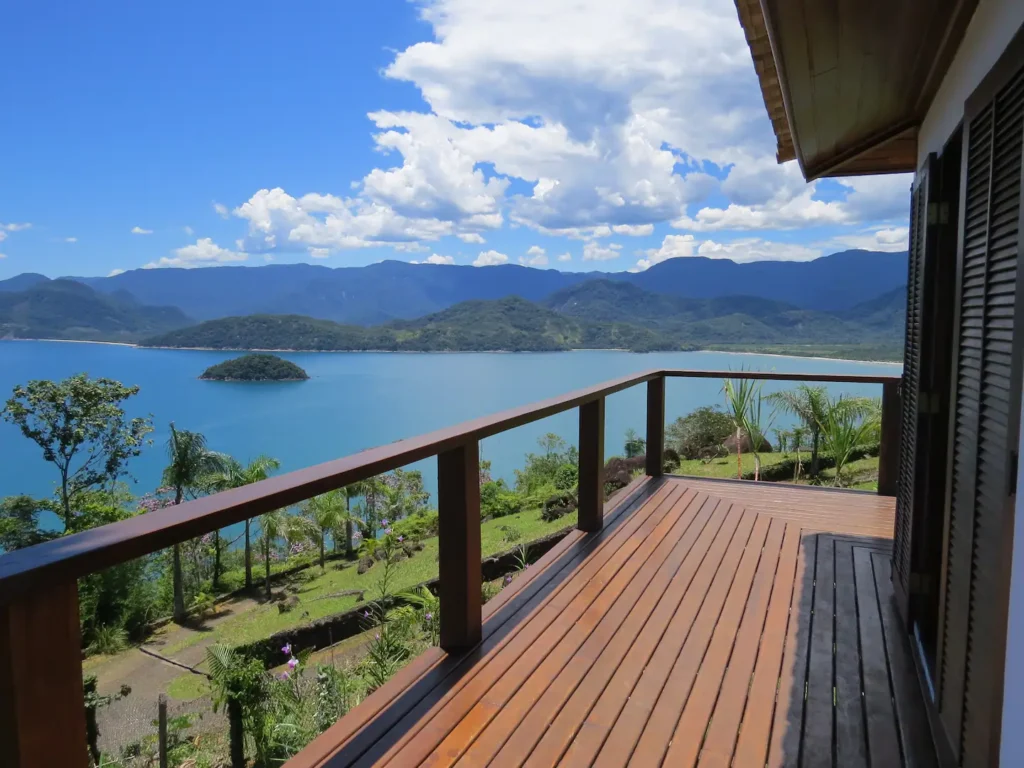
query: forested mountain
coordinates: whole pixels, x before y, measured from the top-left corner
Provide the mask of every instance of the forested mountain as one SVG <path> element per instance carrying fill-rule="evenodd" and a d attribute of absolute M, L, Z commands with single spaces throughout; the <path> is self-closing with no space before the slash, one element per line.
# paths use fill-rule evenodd
<path fill-rule="evenodd" d="M 24 290 L 0 290 L 0 338 L 70 339 L 120 341 L 135 341 L 143 337 L 187 325 L 193 321 L 175 307 L 141 305 L 127 292 L 106 295 L 73 280 L 48 280 L 44 278 Z"/>
<path fill-rule="evenodd" d="M 469 300 L 486 300 L 515 296 L 537 302 L 558 291 L 596 279 L 615 281 L 666 296 L 711 299 L 743 295 L 831 313 L 844 311 L 906 283 L 907 254 L 847 251 L 808 262 L 767 262 L 737 263 L 724 259 L 678 258 L 659 263 L 642 273 L 569 273 L 511 265 L 482 268 L 456 265 L 411 264 L 392 260 L 363 267 L 334 268 L 305 264 L 189 269 L 132 270 L 111 278 L 74 278 L 108 294 L 125 289 L 144 304 L 175 305 L 188 315 L 202 320 L 246 314 L 299 314 L 344 323 L 370 325 L 420 317 Z"/>
<path fill-rule="evenodd" d="M 24 273 L 5 280 L 0 280 L 0 292 L 5 291 L 19 291 L 26 290 L 41 283 L 49 282 L 49 278 L 41 274 L 35 273 Z"/>

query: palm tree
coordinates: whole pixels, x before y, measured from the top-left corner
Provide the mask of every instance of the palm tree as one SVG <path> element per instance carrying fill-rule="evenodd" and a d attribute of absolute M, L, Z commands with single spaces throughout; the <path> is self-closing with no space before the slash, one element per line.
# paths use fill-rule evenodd
<path fill-rule="evenodd" d="M 726 379 L 723 384 L 723 390 L 726 400 L 727 411 L 732 419 L 736 432 L 737 472 L 737 479 L 742 479 L 742 439 L 745 432 L 750 435 L 746 428 L 746 423 L 750 409 L 756 399 L 760 400 L 760 392 L 761 384 L 751 379 Z M 751 434 L 752 445 L 755 449 L 755 460 L 756 466 L 759 461 L 756 450 L 759 446 L 754 442 Z"/>
<path fill-rule="evenodd" d="M 261 481 L 267 478 L 272 472 L 280 467 L 280 462 L 276 459 L 261 454 L 245 466 L 236 460 L 229 457 L 223 470 L 214 474 L 207 478 L 208 485 L 217 490 L 224 490 L 241 487 Z M 244 536 L 245 540 L 245 588 L 252 588 L 251 557 L 251 519 L 246 519 Z"/>
<path fill-rule="evenodd" d="M 774 421 L 776 414 L 775 408 L 769 413 L 764 413 L 763 404 L 768 401 L 762 396 L 759 385 L 755 391 L 754 397 L 750 399 L 743 423 L 743 427 L 750 439 L 755 463 L 754 481 L 760 480 L 760 450 L 768 441 L 766 436 Z"/>
<path fill-rule="evenodd" d="M 638 435 L 634 429 L 631 428 L 626 431 L 624 449 L 627 458 L 632 458 L 643 455 L 646 450 L 646 440 Z"/>
<path fill-rule="evenodd" d="M 260 523 L 261 535 L 260 539 L 263 551 L 265 570 L 265 595 L 268 600 L 272 598 L 271 585 L 271 560 L 270 555 L 273 544 L 279 538 L 289 532 L 289 523 L 288 516 L 281 510 L 275 510 L 260 516 Z"/>
<path fill-rule="evenodd" d="M 345 552 L 346 558 L 352 559 L 355 554 L 355 550 L 353 546 L 354 530 L 354 525 L 357 518 L 352 512 L 352 500 L 365 495 L 365 482 L 358 482 L 345 487 L 341 490 L 345 497 L 345 516 L 344 520 Z M 334 542 L 335 548 L 337 548 L 338 535 L 334 535 Z"/>
<path fill-rule="evenodd" d="M 327 533 L 336 529 L 349 517 L 346 511 L 347 496 L 343 490 L 333 490 L 308 500 L 304 508 L 309 527 L 319 547 L 319 559 L 321 570 L 325 569 L 325 545 Z"/>
<path fill-rule="evenodd" d="M 796 463 L 794 477 L 794 482 L 798 482 L 801 468 L 801 455 L 802 443 L 807 429 L 802 425 L 798 425 L 793 427 L 790 432 L 791 438 L 791 448 L 796 454 Z"/>
<path fill-rule="evenodd" d="M 811 440 L 811 449 L 810 476 L 816 476 L 819 470 L 819 446 L 821 434 L 821 424 L 825 417 L 828 400 L 826 388 L 822 386 L 811 386 L 807 384 L 801 384 L 796 389 L 769 394 L 766 398 L 778 407 L 798 417 L 809 431 Z"/>
<path fill-rule="evenodd" d="M 826 447 L 832 454 L 835 461 L 835 475 L 834 486 L 840 487 L 842 469 L 849 461 L 853 452 L 870 441 L 870 437 L 877 427 L 876 417 L 871 402 L 862 398 L 844 398 L 840 396 L 836 401 L 826 400 L 824 417 L 819 426 Z"/>
<path fill-rule="evenodd" d="M 169 425 L 171 432 L 167 445 L 169 463 L 163 473 L 163 484 L 174 489 L 174 505 L 181 505 L 187 491 L 194 491 L 201 483 L 204 477 L 222 470 L 226 464 L 226 457 L 222 454 L 208 450 L 205 438 L 202 434 L 185 430 L 177 430 L 173 422 Z M 173 549 L 173 608 L 175 621 L 182 621 L 185 617 L 184 592 L 182 574 L 180 544 L 174 544 Z"/>

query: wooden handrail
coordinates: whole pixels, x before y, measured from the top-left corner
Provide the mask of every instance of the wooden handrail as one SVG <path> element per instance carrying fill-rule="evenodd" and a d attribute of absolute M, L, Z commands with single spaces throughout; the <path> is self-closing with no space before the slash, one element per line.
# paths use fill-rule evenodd
<path fill-rule="evenodd" d="M 895 493 L 899 454 L 900 377 L 871 375 L 794 374 L 750 371 L 651 370 L 614 379 L 601 384 L 296 471 L 0 556 L 0 743 L 11 766 L 61 765 L 70 768 L 83 768 L 87 765 L 76 579 L 239 522 L 378 475 L 428 457 L 437 456 L 440 557 L 441 647 L 449 651 L 473 646 L 481 639 L 481 559 L 479 476 L 479 440 L 578 407 L 580 411 L 579 528 L 597 532 L 603 525 L 604 410 L 606 396 L 647 382 L 647 474 L 657 476 L 663 472 L 665 378 L 731 378 L 883 385 L 883 441 L 879 475 L 879 493 Z M 52 723 L 60 724 L 62 739 L 52 739 Z"/>

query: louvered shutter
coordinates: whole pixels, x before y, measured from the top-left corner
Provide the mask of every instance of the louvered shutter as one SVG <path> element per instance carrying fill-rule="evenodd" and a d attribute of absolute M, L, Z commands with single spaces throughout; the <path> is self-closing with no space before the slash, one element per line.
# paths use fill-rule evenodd
<path fill-rule="evenodd" d="M 911 199 L 904 362 L 901 389 L 902 404 L 899 475 L 892 561 L 894 589 L 900 611 L 909 627 L 909 605 L 911 586 L 913 539 L 917 512 L 915 504 L 918 469 L 917 450 L 920 422 L 918 399 L 920 390 L 922 358 L 922 328 L 925 285 L 924 280 L 928 223 L 930 157 L 928 162 L 918 174 L 913 189 Z"/>
<path fill-rule="evenodd" d="M 1017 446 L 1020 399 L 1020 331 L 1017 311 L 1019 238 L 1021 211 L 1022 152 L 1024 145 L 1024 70 L 1018 68 L 1014 75 L 1002 75 L 1003 85 L 991 84 L 991 77 L 968 102 L 964 138 L 966 154 L 958 277 L 958 310 L 949 495 L 950 504 L 940 640 L 939 711 L 950 743 L 962 766 L 985 766 L 997 763 L 1006 619 L 1008 567 L 1005 551 L 1012 511 L 1010 492 L 1012 458 Z"/>

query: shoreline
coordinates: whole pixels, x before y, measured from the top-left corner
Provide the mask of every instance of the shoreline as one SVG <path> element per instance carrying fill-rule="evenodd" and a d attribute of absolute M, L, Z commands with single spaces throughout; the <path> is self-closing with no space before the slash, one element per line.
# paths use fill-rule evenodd
<path fill-rule="evenodd" d="M 788 354 L 748 351 L 735 351 L 703 348 L 694 350 L 678 351 L 633 352 L 629 349 L 615 348 L 590 349 L 584 348 L 565 350 L 534 351 L 490 350 L 469 350 L 455 351 L 449 350 L 427 351 L 403 350 L 308 350 L 284 348 L 227 348 L 146 346 L 135 343 L 92 340 L 64 339 L 34 339 L 8 338 L 0 341 L 29 342 L 42 342 L 91 344 L 171 351 L 240 352 L 309 354 L 554 354 L 566 352 L 618 352 L 641 355 L 646 354 L 682 354 L 700 352 L 744 356 L 774 357 L 788 359 L 802 359 L 883 365 L 902 366 L 902 362 L 890 360 L 876 360 L 810 355 Z"/>

